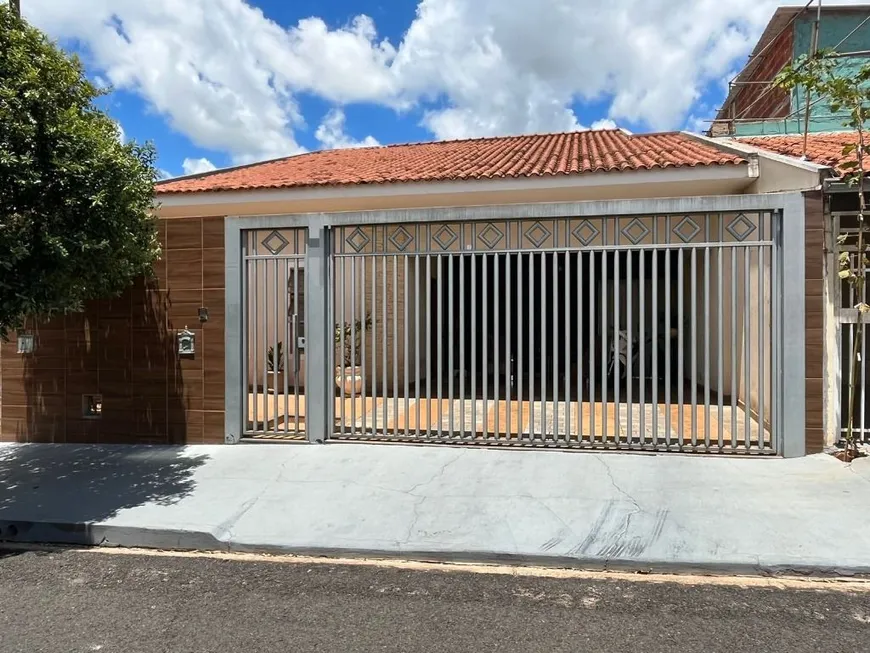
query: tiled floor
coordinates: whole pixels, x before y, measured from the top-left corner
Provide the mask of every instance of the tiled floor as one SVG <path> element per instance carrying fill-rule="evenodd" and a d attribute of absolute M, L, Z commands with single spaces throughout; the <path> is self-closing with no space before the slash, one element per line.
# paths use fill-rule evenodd
<path fill-rule="evenodd" d="M 759 448 L 759 434 L 763 437 L 762 449 L 772 447 L 770 433 L 766 430 L 760 431 L 754 418 L 747 416 L 740 407 L 725 406 L 720 417 L 718 406 L 664 405 L 592 402 L 508 401 L 399 399 L 375 397 L 359 397 L 354 399 L 335 399 L 335 436 L 362 439 L 376 435 L 408 440 L 456 436 L 488 441 L 550 440 L 557 439 L 579 442 L 599 442 L 606 441 L 693 444 L 693 433 L 697 443 L 704 444 L 708 436 L 712 445 L 744 447 L 748 432 L 751 448 Z M 249 395 L 249 426 L 259 425 L 257 439 L 303 439 L 305 416 L 305 397 L 292 395 L 285 401 L 284 395 Z"/>

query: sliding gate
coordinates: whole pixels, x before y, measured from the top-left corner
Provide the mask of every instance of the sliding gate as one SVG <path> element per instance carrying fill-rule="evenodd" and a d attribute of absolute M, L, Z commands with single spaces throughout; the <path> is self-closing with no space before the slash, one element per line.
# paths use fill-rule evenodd
<path fill-rule="evenodd" d="M 330 322 L 335 324 L 331 420 L 333 439 L 716 452 L 775 453 L 776 447 L 780 317 L 779 211 L 335 226 L 330 232 Z"/>

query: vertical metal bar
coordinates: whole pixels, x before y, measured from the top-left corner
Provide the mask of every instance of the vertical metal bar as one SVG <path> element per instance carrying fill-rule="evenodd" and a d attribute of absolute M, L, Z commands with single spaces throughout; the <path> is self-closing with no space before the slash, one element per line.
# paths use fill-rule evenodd
<path fill-rule="evenodd" d="M 652 270 L 652 315 L 651 319 L 652 333 L 652 379 L 653 383 L 652 392 L 653 409 L 652 414 L 652 434 L 653 446 L 657 449 L 659 445 L 659 436 L 658 432 L 659 416 L 659 361 L 661 350 L 659 339 L 659 321 L 660 317 L 658 291 L 658 249 L 653 249 L 651 266 Z M 654 220 L 656 235 L 658 227 L 658 216 Z"/>
<path fill-rule="evenodd" d="M 765 375 L 766 350 L 765 343 L 765 316 L 767 311 L 764 292 L 766 275 L 765 266 L 765 255 L 766 245 L 758 246 L 758 346 L 759 350 L 758 361 L 758 406 L 757 417 L 759 433 L 759 448 L 765 448 L 767 443 L 765 424 L 765 396 L 766 392 Z M 762 236 L 761 240 L 764 240 L 764 214 L 760 213 L 758 218 Z"/>
<path fill-rule="evenodd" d="M 858 440 L 864 441 L 866 434 L 866 424 L 865 420 L 866 406 L 866 334 L 865 321 L 861 319 L 855 329 L 860 331 L 861 344 L 860 361 L 861 366 L 860 373 L 860 428 Z M 861 303 L 866 303 L 867 299 L 866 282 L 866 272 L 865 277 L 862 281 L 861 288 Z M 860 335 L 856 333 L 856 336 Z"/>
<path fill-rule="evenodd" d="M 524 359 L 524 337 L 528 332 L 527 330 L 525 335 L 519 326 L 523 323 L 524 310 L 523 312 L 522 269 L 522 263 L 523 257 L 522 253 L 516 253 L 516 280 L 515 285 L 517 293 L 516 297 L 517 301 L 516 319 L 517 331 L 517 375 L 516 379 L 517 383 L 518 411 L 518 439 L 523 440 L 524 412 L 523 385 Z"/>
<path fill-rule="evenodd" d="M 647 444 L 646 432 L 646 387 L 647 381 L 646 370 L 646 320 L 647 316 L 646 297 L 646 266 L 647 254 L 645 250 L 640 250 L 639 281 L 639 341 L 640 345 L 639 358 L 640 368 L 639 372 L 640 434 L 640 440 L 641 448 Z"/>
<path fill-rule="evenodd" d="M 515 284 L 511 272 L 511 253 L 505 253 L 505 303 L 506 303 L 504 320 L 505 328 L 505 362 L 507 373 L 507 380 L 505 392 L 506 402 L 506 439 L 512 439 L 512 407 L 511 403 L 513 391 L 514 368 L 513 363 L 514 359 L 512 337 L 512 325 L 514 321 L 512 313 L 512 294 L 510 290 Z"/>
<path fill-rule="evenodd" d="M 484 440 L 489 438 L 488 423 L 488 407 L 489 349 L 489 307 L 490 295 L 488 287 L 488 256 L 485 252 L 482 256 L 483 263 L 482 274 L 482 326 L 483 368 L 482 391 L 483 401 L 482 414 Z M 476 255 L 472 254 L 472 260 L 476 262 Z"/>
<path fill-rule="evenodd" d="M 738 426 L 739 422 L 737 416 L 737 399 L 739 392 L 739 382 L 737 366 L 737 351 L 738 347 L 737 334 L 737 285 L 737 248 L 732 246 L 731 251 L 731 342 L 732 347 L 731 356 L 732 369 L 731 388 L 731 447 L 737 449 Z"/>
<path fill-rule="evenodd" d="M 677 326 L 678 350 L 678 402 L 679 408 L 678 435 L 680 449 L 685 445 L 684 429 L 685 415 L 685 398 L 684 394 L 685 376 L 684 344 L 685 340 L 685 311 L 684 296 L 685 292 L 684 269 L 685 265 L 684 256 L 684 250 L 681 246 L 678 251 L 678 322 Z"/>
<path fill-rule="evenodd" d="M 626 253 L 626 279 L 627 283 L 626 302 L 627 361 L 626 366 L 627 390 L 626 394 L 627 408 L 627 423 L 626 427 L 628 444 L 632 445 L 634 440 L 633 427 L 633 383 L 634 379 L 633 358 L 633 342 L 635 335 L 632 306 L 634 297 L 633 292 L 633 272 L 632 259 L 635 252 L 629 249 Z"/>
<path fill-rule="evenodd" d="M 296 316 L 294 322 L 294 348 L 298 340 L 298 326 L 299 322 L 298 318 L 299 312 L 299 267 L 300 259 L 295 257 L 294 262 L 294 316 Z M 297 434 L 303 431 L 299 423 L 300 409 L 300 401 L 298 380 L 297 378 L 296 391 L 294 396 L 295 406 L 295 428 Z M 294 364 L 294 370 L 298 372 L 299 368 L 299 364 Z M 298 356 L 298 349 L 295 350 Z M 303 297 L 308 297 L 306 293 Z M 303 303 L 303 313 L 305 307 Z"/>
<path fill-rule="evenodd" d="M 245 361 L 246 366 L 252 363 L 253 419 L 253 431 L 259 431 L 260 420 L 258 379 L 259 363 L 258 335 L 259 317 L 259 290 L 260 286 L 259 275 L 259 259 L 252 259 L 247 262 L 248 271 L 253 266 L 253 281 L 247 290 L 251 291 L 253 308 L 249 325 L 252 338 L 252 360 Z M 257 251 L 255 232 L 247 232 L 247 237 L 253 241 L 254 256 Z"/>
<path fill-rule="evenodd" d="M 241 232 L 242 263 L 240 268 L 241 296 L 240 306 L 241 318 L 241 336 L 240 341 L 242 352 L 240 371 L 241 375 L 241 388 L 234 388 L 233 392 L 243 391 L 242 410 L 245 414 L 241 425 L 243 436 L 249 431 L 248 424 L 251 417 L 251 405 L 248 377 L 249 373 L 248 366 L 250 358 L 249 323 L 251 312 L 251 301 L 249 263 L 248 256 L 249 250 L 247 232 Z M 226 388 L 226 396 L 230 398 L 230 388 Z M 229 246 L 226 252 L 229 256 Z"/>
<path fill-rule="evenodd" d="M 345 380 L 347 371 L 346 342 L 346 331 L 345 326 L 347 322 L 346 317 L 346 279 L 347 275 L 346 264 L 347 259 L 342 257 L 337 260 L 340 261 L 340 273 L 336 280 L 340 285 L 341 290 L 340 297 L 339 342 L 339 348 L 341 359 L 340 367 L 335 371 L 339 372 L 340 387 L 339 389 L 341 406 L 340 413 L 341 419 L 340 432 L 343 437 L 347 432 L 346 397 Z"/>
<path fill-rule="evenodd" d="M 366 304 L 366 256 L 359 257 L 360 263 L 360 300 L 361 306 L 360 310 L 362 331 L 360 340 L 361 344 L 361 363 L 362 389 L 360 398 L 361 426 L 363 434 L 368 434 L 367 424 L 368 404 L 368 379 L 366 367 L 366 356 L 367 324 L 369 315 Z M 354 291 L 356 294 L 356 287 Z"/>
<path fill-rule="evenodd" d="M 546 266 L 545 253 L 541 251 L 539 272 L 540 278 L 540 314 L 541 324 L 540 361 L 541 393 L 541 437 L 542 441 L 547 441 L 547 372 L 546 368 L 547 358 L 547 316 L 548 310 L 546 306 L 547 299 L 546 284 Z"/>
<path fill-rule="evenodd" d="M 469 332 L 467 327 L 465 314 L 466 296 L 465 291 L 466 261 L 464 253 L 459 255 L 458 259 L 461 265 L 461 270 L 459 282 L 459 322 L 461 329 L 459 343 L 459 358 L 460 364 L 459 385 L 460 405 L 459 409 L 462 428 L 462 435 L 465 436 L 466 412 L 466 386 L 465 384 L 467 372 L 466 361 L 466 337 Z M 453 422 L 452 411 L 451 413 L 451 425 Z M 451 345 L 451 352 L 454 350 Z M 453 410 L 451 401 L 451 411 Z"/>
<path fill-rule="evenodd" d="M 393 359 L 393 387 L 397 389 L 400 387 L 398 360 L 399 337 L 398 330 L 398 291 L 399 287 L 398 276 L 398 257 L 394 254 L 392 257 L 393 279 L 392 281 L 393 309 L 392 313 L 393 321 L 392 355 Z M 394 391 L 395 399 L 393 407 L 394 419 L 394 427 L 395 435 L 400 435 L 399 430 L 399 390 Z M 403 361 L 403 365 L 406 367 L 407 361 Z"/>
<path fill-rule="evenodd" d="M 470 307 L 471 313 L 471 381 L 472 411 L 471 410 L 472 439 L 477 437 L 477 348 L 477 287 L 476 258 L 472 253 L 471 258 L 471 303 Z M 464 421 L 466 416 L 463 414 L 462 418 L 464 428 Z"/>
<path fill-rule="evenodd" d="M 697 447 L 698 440 L 697 435 L 697 389 L 698 385 L 697 372 L 697 351 L 698 347 L 697 330 L 698 317 L 697 306 L 697 248 L 692 248 L 690 262 L 691 268 L 690 272 L 691 278 L 691 326 L 690 330 L 691 350 L 690 354 L 691 376 L 691 380 L 692 386 L 691 391 L 692 407 L 691 422 L 691 441 L 693 449 Z"/>
<path fill-rule="evenodd" d="M 283 259 L 284 274 L 281 287 L 284 299 L 283 304 L 283 309 L 281 313 L 284 325 L 284 335 L 283 340 L 286 344 L 283 351 L 282 364 L 284 372 L 283 393 L 283 401 L 284 405 L 283 416 L 284 431 L 285 435 L 290 432 L 289 403 L 289 383 L 288 379 L 289 371 L 288 359 L 289 353 L 293 351 L 294 387 L 296 397 L 299 391 L 298 376 L 298 351 L 296 347 L 297 338 L 296 329 L 296 317 L 298 313 L 295 308 L 297 301 L 295 293 L 293 299 L 293 306 L 290 306 L 289 294 L 290 290 L 290 266 L 295 263 L 296 259 Z M 290 316 L 292 312 L 292 323 Z"/>
<path fill-rule="evenodd" d="M 500 254 L 496 253 L 493 257 L 494 263 L 494 286 L 492 294 L 494 301 L 494 310 L 493 323 L 495 336 L 494 341 L 494 375 L 493 379 L 494 401 L 494 428 L 496 441 L 501 438 L 500 427 L 501 394 L 500 390 L 501 376 L 501 327 L 507 320 L 501 315 L 500 306 L 500 294 L 501 290 L 500 281 Z"/>
<path fill-rule="evenodd" d="M 465 323 L 464 319 L 465 307 L 465 253 L 458 256 L 448 256 L 447 263 L 450 267 L 448 286 L 450 286 L 447 294 L 449 298 L 447 309 L 449 313 L 450 329 L 447 335 L 449 341 L 447 345 L 447 354 L 450 358 L 450 365 L 447 378 L 450 406 L 447 410 L 450 420 L 450 438 L 456 435 L 456 422 L 453 415 L 453 405 L 455 400 L 453 394 L 453 378 L 456 373 L 453 367 L 456 357 L 456 349 L 454 339 L 454 333 L 457 329 L 455 318 L 454 306 L 456 302 L 456 283 L 453 270 L 458 262 L 462 267 L 462 271 L 459 276 L 460 293 L 459 308 L 459 319 L 462 323 L 459 339 L 462 350 L 460 357 L 463 361 L 460 368 L 464 373 L 465 369 L 464 357 L 465 337 Z M 463 423 L 459 433 L 460 437 L 465 435 L 465 401 L 462 401 L 462 417 Z M 459 385 L 464 387 L 465 380 L 460 373 Z"/>
<path fill-rule="evenodd" d="M 405 388 L 404 397 L 404 413 L 405 435 L 406 438 L 410 436 L 409 428 L 410 412 L 410 374 L 409 335 L 409 323 L 410 323 L 408 302 L 409 300 L 409 272 L 408 255 L 403 255 L 404 278 L 403 281 L 403 318 L 404 352 L 403 360 L 404 366 L 404 384 Z"/>
<path fill-rule="evenodd" d="M 273 387 L 272 394 L 273 415 L 274 419 L 273 432 L 278 432 L 279 393 L 278 380 L 278 374 L 280 362 L 278 358 L 278 342 L 279 328 L 278 315 L 279 311 L 278 302 L 278 258 L 268 261 L 272 271 L 273 293 L 273 300 L 272 307 L 274 312 L 270 330 L 272 333 L 272 346 L 273 375 L 272 383 Z"/>
<path fill-rule="evenodd" d="M 743 326 L 744 334 L 744 409 L 744 437 L 746 450 L 750 449 L 751 443 L 751 348 L 750 303 L 750 278 L 751 274 L 750 259 L 751 251 L 749 247 L 743 247 L 743 254 L 744 263 L 743 302 L 744 322 Z"/>
<path fill-rule="evenodd" d="M 590 404 L 589 411 L 589 421 L 590 429 L 589 436 L 590 442 L 594 443 L 596 436 L 596 421 L 595 417 L 596 399 L 596 381 L 595 377 L 596 365 L 595 357 L 596 351 L 596 331 L 595 308 L 600 305 L 603 300 L 603 296 L 595 301 L 595 251 L 588 251 L 588 289 L 590 306 L 588 313 L 588 344 L 589 366 L 589 384 L 588 382 Z M 581 421 L 581 433 L 582 431 L 582 419 Z"/>
<path fill-rule="evenodd" d="M 607 250 L 601 250 L 601 257 L 601 328 L 600 351 L 601 368 L 602 412 L 602 443 L 606 443 L 608 439 L 608 417 L 607 413 L 608 401 L 607 367 L 608 357 L 608 349 L 611 345 L 607 327 L 607 315 L 609 307 L 607 305 L 607 277 L 608 273 L 607 264 Z M 604 218 L 604 232 L 606 233 L 607 218 Z"/>
<path fill-rule="evenodd" d="M 432 320 L 431 283 L 431 256 L 427 252 L 426 257 L 426 332 L 425 341 L 426 363 L 426 405 L 427 423 L 426 436 L 430 436 L 433 417 L 431 393 L 432 373 L 432 353 L 431 324 Z M 428 252 L 429 234 L 430 228 L 427 224 L 427 250 Z"/>
<path fill-rule="evenodd" d="M 621 252 L 617 249 L 613 252 L 614 264 L 614 275 L 612 293 L 614 303 L 613 344 L 614 348 L 612 352 L 614 365 L 613 370 L 614 410 L 615 424 L 614 442 L 620 444 L 622 427 L 620 418 L 621 400 L 621 365 L 620 355 L 621 343 L 621 299 L 620 292 L 622 285 L 620 266 Z M 619 231 L 617 227 L 617 243 L 619 239 Z"/>
<path fill-rule="evenodd" d="M 704 280 L 704 301 L 705 305 L 704 340 L 704 356 L 705 384 L 704 404 L 705 416 L 705 433 L 704 438 L 705 450 L 709 450 L 711 442 L 711 394 L 710 390 L 711 380 L 711 330 L 710 325 L 711 319 L 710 296 L 710 269 L 711 261 L 710 256 L 711 250 L 709 245 L 705 247 Z M 708 231 L 710 217 L 706 217 Z M 709 244 L 710 238 L 708 232 L 706 239 Z"/>
<path fill-rule="evenodd" d="M 718 285 L 717 292 L 719 330 L 718 328 L 719 354 L 719 359 L 717 364 L 719 392 L 718 419 L 719 423 L 718 444 L 720 449 L 725 446 L 725 316 L 725 300 L 724 296 L 725 288 L 724 281 L 725 275 L 722 262 L 726 251 L 724 246 L 725 238 L 722 213 L 717 216 L 719 224 L 719 247 L 716 252 L 716 259 L 719 265 L 719 270 L 716 279 Z"/>
<path fill-rule="evenodd" d="M 380 430 L 378 427 L 378 408 L 377 403 L 378 389 L 378 328 L 377 295 L 377 256 L 371 255 L 371 314 L 372 318 L 371 335 L 371 366 L 372 408 L 371 412 L 372 418 L 372 427 L 373 435 L 377 435 Z M 380 391 L 382 395 L 385 389 L 383 387 Z"/>
<path fill-rule="evenodd" d="M 529 305 L 528 318 L 527 322 L 529 327 L 529 357 L 528 361 L 529 377 L 529 393 L 530 397 L 529 412 L 529 425 L 531 440 L 534 441 L 536 437 L 535 424 L 535 392 L 537 388 L 535 381 L 535 326 L 537 322 L 535 319 L 532 299 L 535 295 L 534 285 L 535 275 L 535 270 L 534 253 L 530 252 L 528 255 L 528 277 Z"/>
<path fill-rule="evenodd" d="M 444 343 L 443 324 L 444 318 L 443 295 L 443 273 L 442 256 L 436 254 L 437 268 L 437 326 L 438 378 L 437 393 L 438 405 L 437 416 L 438 414 L 437 434 L 440 440 L 443 436 L 442 418 L 443 400 L 444 366 L 444 354 L 443 347 Z"/>
<path fill-rule="evenodd" d="M 263 304 L 261 314 L 258 318 L 262 324 L 262 334 L 263 374 L 262 378 L 263 382 L 262 390 L 263 396 L 263 431 L 268 432 L 268 416 L 269 412 L 268 401 L 268 367 L 266 359 L 269 344 L 268 333 L 268 260 L 264 258 L 263 262 Z"/>
<path fill-rule="evenodd" d="M 382 360 L 382 390 L 383 396 L 382 407 L 383 435 L 396 435 L 395 430 L 391 433 L 388 428 L 389 420 L 389 401 L 397 401 L 395 394 L 395 379 L 392 388 L 388 382 L 388 353 L 388 304 L 389 300 L 387 279 L 388 273 L 388 267 L 387 254 L 385 253 L 381 256 L 382 266 L 381 280 L 382 284 L 381 292 L 382 334 L 381 346 Z M 382 227 L 383 242 L 386 243 L 386 228 Z M 374 242 L 376 234 L 372 234 Z M 382 251 L 386 252 L 385 246 Z M 391 355 L 395 356 L 395 351 Z"/>
<path fill-rule="evenodd" d="M 356 375 L 357 353 L 356 345 L 357 337 L 357 322 L 358 318 L 356 298 L 358 291 L 356 279 L 357 257 L 354 256 L 351 260 L 351 278 L 350 283 L 351 287 L 350 298 L 350 322 L 351 326 L 350 333 L 351 340 L 350 347 L 351 352 L 350 369 L 351 389 L 350 391 L 352 432 L 357 433 L 357 396 L 355 379 Z"/>
<path fill-rule="evenodd" d="M 565 400 L 565 426 L 566 440 L 570 440 L 572 435 L 571 422 L 571 398 L 570 391 L 572 380 L 572 357 L 571 345 L 572 341 L 577 343 L 579 353 L 579 346 L 582 341 L 579 319 L 576 337 L 572 339 L 571 329 L 572 325 L 572 313 L 576 305 L 570 301 L 571 276 L 570 267 L 571 252 L 566 250 L 564 260 L 564 273 L 563 277 L 564 287 L 563 303 L 565 314 L 565 319 L 563 323 L 563 334 L 564 357 L 563 361 L 565 390 L 564 394 Z M 578 254 L 578 272 L 580 270 Z M 580 391 L 580 386 L 578 382 L 578 394 Z"/>
<path fill-rule="evenodd" d="M 671 281 L 671 266 L 672 260 L 670 247 L 664 251 L 666 264 L 665 275 L 665 334 L 665 374 L 666 446 L 670 450 L 672 435 L 671 392 L 671 376 L 672 360 L 671 343 L 672 339 L 671 318 L 671 296 L 673 289 Z M 666 217 L 668 236 L 670 232 L 670 216 Z"/>
<path fill-rule="evenodd" d="M 415 318 L 415 406 L 416 411 L 415 430 L 415 437 L 419 439 L 420 435 L 421 405 L 420 389 L 421 371 L 420 348 L 420 306 L 422 294 L 420 290 L 421 264 L 420 254 L 415 254 L 414 261 L 415 282 L 414 286 Z M 420 243 L 420 225 L 416 225 L 416 235 L 415 242 Z"/>
<path fill-rule="evenodd" d="M 558 288 L 559 284 L 558 267 L 558 253 L 554 252 L 550 254 L 552 261 L 552 270 L 553 274 L 552 285 L 553 314 L 552 318 L 552 353 L 550 363 L 552 367 L 552 372 L 553 388 L 552 386 L 553 400 L 552 408 L 553 416 L 553 434 L 555 439 L 558 439 L 560 425 L 559 414 L 559 404 L 558 381 L 559 361 L 558 318 L 561 313 L 559 306 Z M 563 307 L 563 309 L 567 315 L 567 306 Z"/>

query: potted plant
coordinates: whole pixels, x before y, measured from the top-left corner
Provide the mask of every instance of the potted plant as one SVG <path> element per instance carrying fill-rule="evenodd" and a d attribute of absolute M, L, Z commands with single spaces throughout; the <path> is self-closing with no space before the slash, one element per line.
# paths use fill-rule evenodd
<path fill-rule="evenodd" d="M 370 314 L 366 314 L 364 318 L 358 319 L 354 322 L 347 322 L 335 325 L 334 341 L 336 345 L 344 348 L 341 352 L 341 364 L 336 366 L 335 377 L 336 386 L 347 394 L 358 394 L 362 391 L 364 380 L 361 367 L 362 359 L 362 342 L 363 334 L 372 328 L 372 319 Z"/>
<path fill-rule="evenodd" d="M 267 390 L 274 393 L 282 390 L 284 386 L 284 376 L 285 360 L 283 346 L 283 342 L 279 341 L 275 347 L 270 346 L 268 350 L 266 358 L 267 372 Z"/>

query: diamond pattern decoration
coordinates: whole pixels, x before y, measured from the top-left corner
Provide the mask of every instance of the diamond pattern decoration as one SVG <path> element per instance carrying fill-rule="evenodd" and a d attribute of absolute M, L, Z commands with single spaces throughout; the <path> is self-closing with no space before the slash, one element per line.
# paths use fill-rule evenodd
<path fill-rule="evenodd" d="M 260 243 L 273 255 L 277 255 L 288 246 L 289 242 L 285 237 L 276 230 L 274 230 Z"/>
<path fill-rule="evenodd" d="M 405 251 L 409 244 L 413 242 L 413 236 L 401 225 L 396 229 L 395 229 L 389 238 L 389 241 L 396 247 L 398 251 Z"/>
<path fill-rule="evenodd" d="M 357 253 L 361 252 L 371 241 L 369 237 L 360 227 L 356 227 L 346 239 L 346 243 Z"/>
<path fill-rule="evenodd" d="M 626 236 L 633 245 L 637 245 L 640 243 L 650 234 L 650 230 L 642 220 L 638 218 L 634 218 L 627 226 L 622 229 L 622 234 Z"/>
<path fill-rule="evenodd" d="M 432 238 L 443 250 L 447 250 L 455 243 L 458 238 L 455 232 L 446 225 L 443 225 Z"/>
<path fill-rule="evenodd" d="M 672 230 L 684 243 L 689 243 L 700 233 L 701 227 L 693 220 L 689 216 L 685 216 Z"/>
<path fill-rule="evenodd" d="M 551 235 L 551 232 L 539 222 L 534 223 L 525 233 L 526 238 L 537 248 L 541 247 Z"/>
<path fill-rule="evenodd" d="M 504 236 L 502 232 L 492 224 L 490 222 L 479 235 L 479 239 L 491 250 L 495 248 L 503 238 Z"/>
<path fill-rule="evenodd" d="M 582 245 L 587 246 L 591 244 L 600 234 L 600 230 L 593 225 L 589 220 L 583 220 L 572 232 L 573 237 L 577 239 Z"/>
<path fill-rule="evenodd" d="M 744 215 L 741 213 L 725 228 L 736 240 L 741 242 L 743 241 L 756 230 L 755 224 Z"/>

